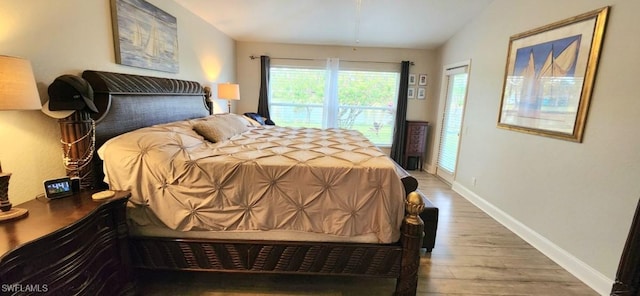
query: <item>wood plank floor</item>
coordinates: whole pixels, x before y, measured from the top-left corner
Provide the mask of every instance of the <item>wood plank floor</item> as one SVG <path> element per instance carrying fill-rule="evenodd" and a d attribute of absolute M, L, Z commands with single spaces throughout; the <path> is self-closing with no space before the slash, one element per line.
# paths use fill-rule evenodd
<path fill-rule="evenodd" d="M 435 247 L 432 253 L 422 253 L 417 295 L 545 295 L 574 295 L 585 296 L 598 294 L 566 271 L 456 193 L 446 184 L 427 173 L 411 171 L 419 181 L 419 189 L 440 209 L 439 222 Z M 139 275 L 139 287 L 142 295 L 337 295 L 392 295 L 396 280 L 347 277 L 288 276 L 282 275 L 250 275 L 199 273 L 149 272 Z"/>

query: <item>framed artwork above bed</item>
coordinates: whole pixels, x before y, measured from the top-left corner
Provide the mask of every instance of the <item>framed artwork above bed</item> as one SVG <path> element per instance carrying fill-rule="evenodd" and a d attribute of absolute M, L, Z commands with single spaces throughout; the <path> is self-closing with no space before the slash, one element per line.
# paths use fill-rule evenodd
<path fill-rule="evenodd" d="M 136 67 L 174 73 L 179 73 L 179 63 L 177 29 L 177 22 L 176 18 L 155 6 L 143 0 L 111 0 L 111 11 L 116 61 L 119 64 Z"/>

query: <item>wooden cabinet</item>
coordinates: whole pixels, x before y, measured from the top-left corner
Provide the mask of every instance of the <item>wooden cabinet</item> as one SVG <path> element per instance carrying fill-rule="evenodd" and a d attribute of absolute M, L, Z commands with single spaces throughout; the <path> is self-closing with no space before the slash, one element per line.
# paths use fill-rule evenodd
<path fill-rule="evenodd" d="M 32 200 L 18 206 L 29 210 L 28 217 L 21 219 L 0 223 L 0 288 L 3 295 L 135 295 L 135 289 L 127 242 L 127 229 L 125 213 L 129 192 L 119 191 L 114 197 L 101 201 L 92 201 L 91 194 L 95 191 L 84 191 L 69 197 L 55 200 Z"/>
<path fill-rule="evenodd" d="M 426 154 L 426 149 L 429 123 L 424 121 L 407 121 L 407 125 L 405 143 L 405 153 L 403 162 L 402 166 L 406 169 L 411 169 L 407 166 L 409 166 L 409 159 L 412 157 L 416 157 L 418 162 L 417 166 L 418 170 L 422 171 L 424 159 Z"/>

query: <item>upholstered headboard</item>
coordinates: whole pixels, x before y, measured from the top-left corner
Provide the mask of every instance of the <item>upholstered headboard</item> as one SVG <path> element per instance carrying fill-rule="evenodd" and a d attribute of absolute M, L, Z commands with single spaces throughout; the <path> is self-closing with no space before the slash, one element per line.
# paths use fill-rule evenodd
<path fill-rule="evenodd" d="M 133 130 L 152 125 L 207 116 L 209 112 L 202 86 L 198 82 L 174 79 L 134 75 L 99 71 L 88 70 L 83 72 L 82 77 L 90 83 L 94 92 L 94 101 L 99 110 L 98 114 L 93 114 L 92 118 L 96 121 L 96 150 L 110 138 Z M 94 165 L 97 181 L 101 181 L 102 165 L 98 157 L 94 155 Z"/>
<path fill-rule="evenodd" d="M 88 70 L 83 72 L 82 77 L 88 81 L 94 90 L 94 100 L 100 112 L 92 116 L 96 121 L 96 146 L 98 147 L 114 136 L 143 127 L 164 123 L 207 116 L 209 113 L 202 86 L 198 82 L 173 79 Z"/>

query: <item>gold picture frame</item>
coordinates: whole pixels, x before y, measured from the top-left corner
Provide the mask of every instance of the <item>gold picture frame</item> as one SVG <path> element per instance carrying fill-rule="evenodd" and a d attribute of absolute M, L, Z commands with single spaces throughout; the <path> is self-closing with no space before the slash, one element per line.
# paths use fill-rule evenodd
<path fill-rule="evenodd" d="M 599 9 L 522 33 L 510 37 L 506 67 L 497 127 L 511 130 L 577 142 L 582 142 L 584 129 L 606 25 L 609 7 Z"/>

